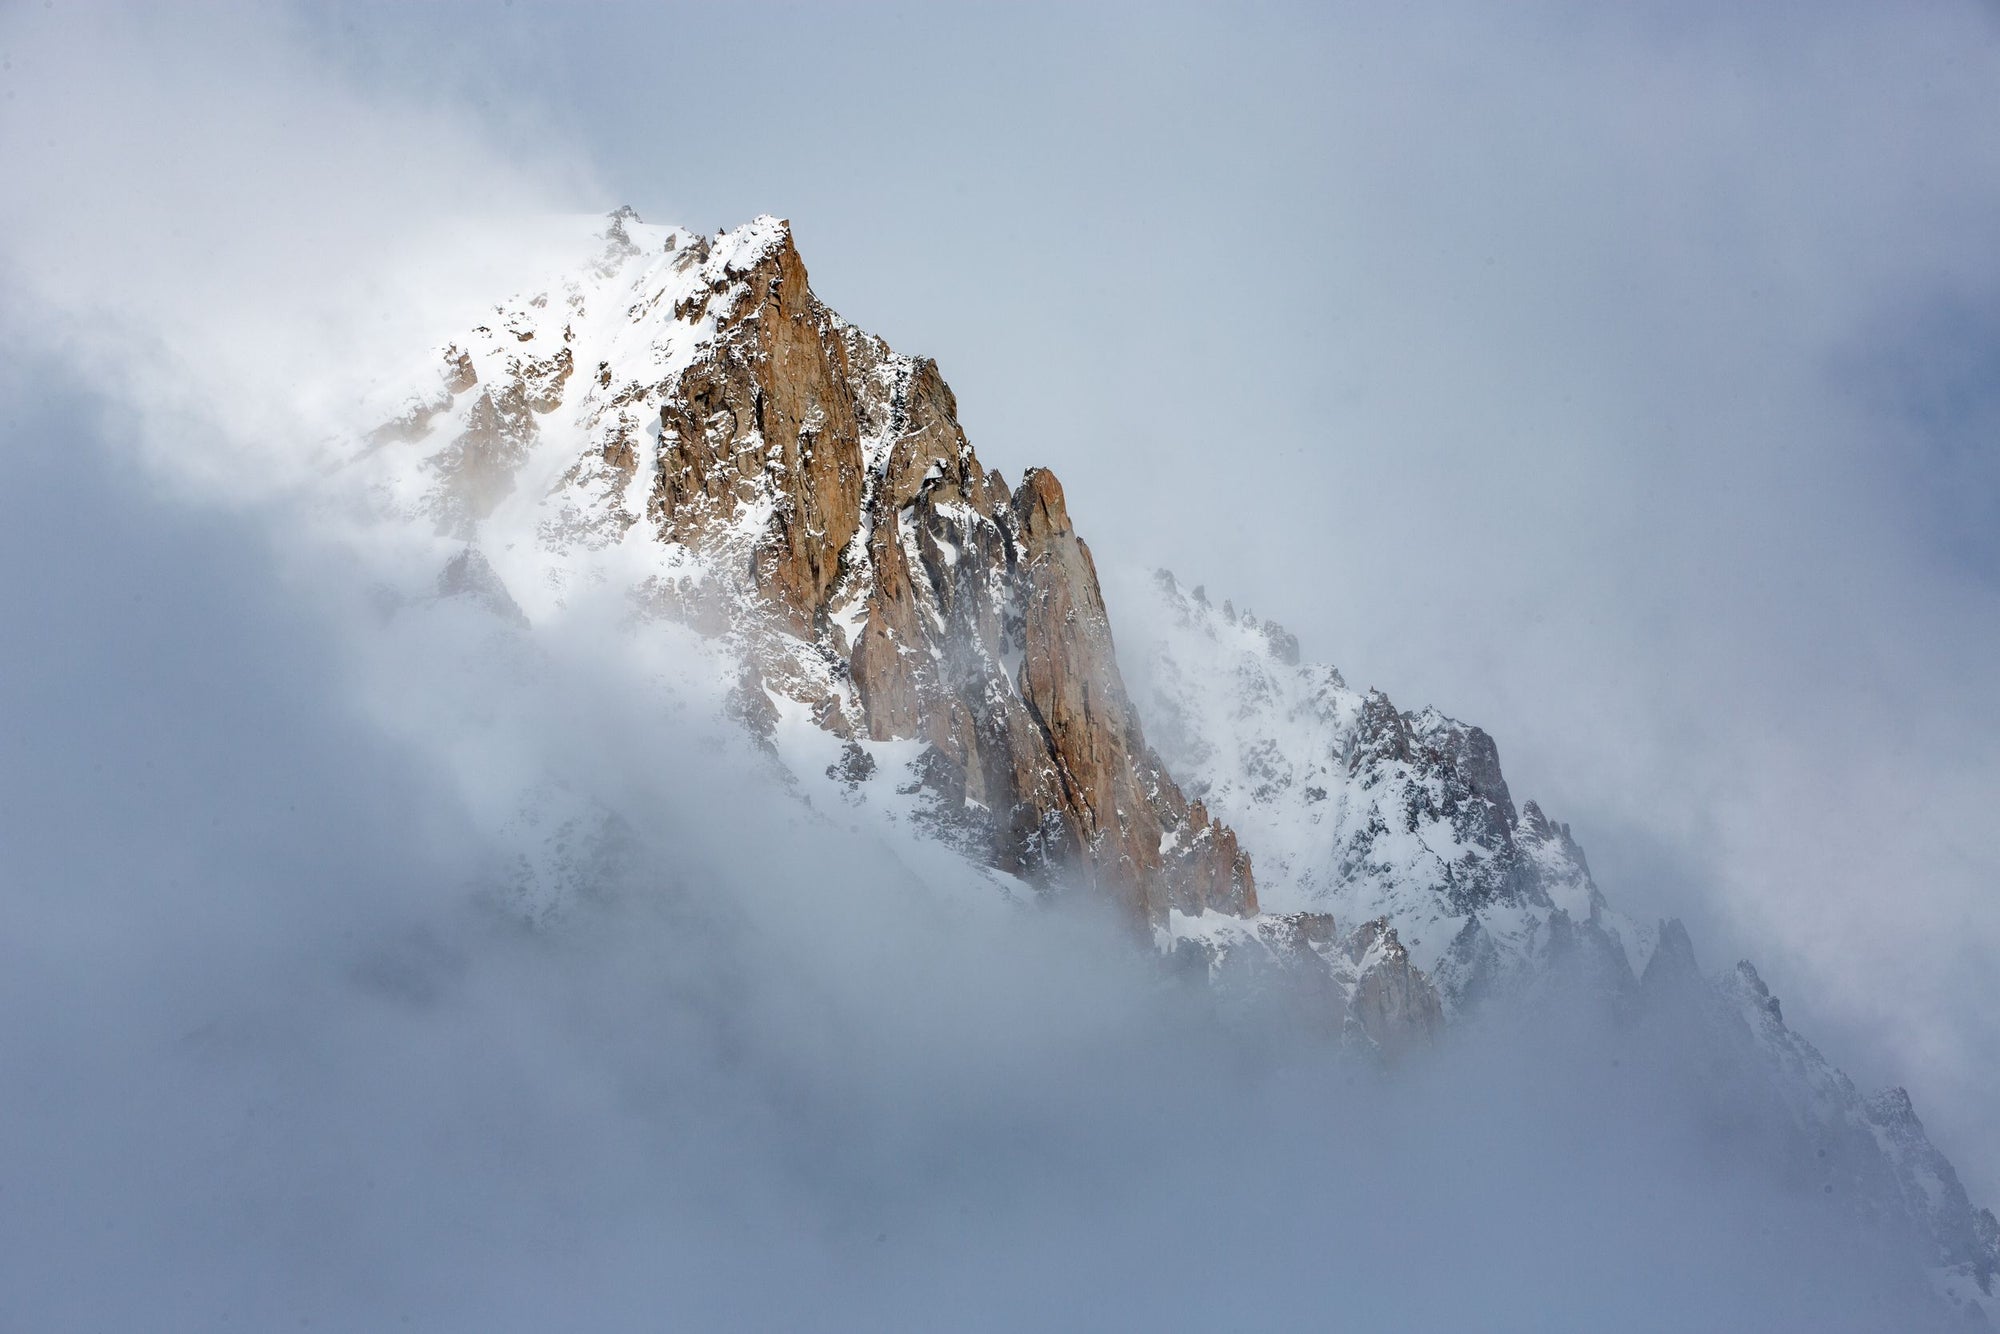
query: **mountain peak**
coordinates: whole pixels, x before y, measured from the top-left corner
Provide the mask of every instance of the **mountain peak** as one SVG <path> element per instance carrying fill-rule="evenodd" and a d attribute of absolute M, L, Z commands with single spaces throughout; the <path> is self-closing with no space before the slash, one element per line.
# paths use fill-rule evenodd
<path fill-rule="evenodd" d="M 786 220 L 768 214 L 708 238 L 646 225 L 627 207 L 609 215 L 600 261 L 550 289 L 514 299 L 448 348 L 438 387 L 381 440 L 398 485 L 467 551 L 477 550 L 512 588 L 559 590 L 577 579 L 628 578 L 643 604 L 727 640 L 756 692 L 803 708 L 819 726 L 874 760 L 840 772 L 913 770 L 937 830 L 994 868 L 1042 885 L 1081 884 L 1124 906 L 1137 927 L 1158 927 L 1169 911 L 1253 913 L 1257 904 L 1250 862 L 1231 830 L 1186 796 L 1157 760 L 1125 690 L 1096 571 L 1052 471 L 1031 468 L 1014 491 L 980 463 L 957 420 L 957 401 L 932 361 L 903 355 L 841 320 L 816 297 Z"/>
<path fill-rule="evenodd" d="M 1877 1124 L 1885 1126 L 1922 1128 L 1907 1090 L 1899 1086 L 1893 1086 L 1880 1091 L 1867 1100 L 1866 1109 L 1869 1118 Z"/>

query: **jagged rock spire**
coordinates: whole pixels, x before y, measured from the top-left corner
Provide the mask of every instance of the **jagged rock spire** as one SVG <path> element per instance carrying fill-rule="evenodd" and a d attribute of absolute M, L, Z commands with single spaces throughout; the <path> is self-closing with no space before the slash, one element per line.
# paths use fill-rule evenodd
<path fill-rule="evenodd" d="M 1084 883 L 1125 905 L 1136 927 L 1159 927 L 1170 911 L 1256 912 L 1251 864 L 1232 832 L 1183 794 L 1149 747 L 1120 673 L 1097 573 L 1052 472 L 1031 469 L 1016 490 L 981 465 L 958 422 L 956 400 L 932 361 L 902 355 L 842 320 L 815 297 L 788 222 L 769 216 L 709 239 L 646 227 L 622 209 L 606 225 L 602 260 L 567 292 L 536 294 L 474 332 L 469 353 L 453 345 L 439 389 L 391 433 L 396 440 L 432 440 L 433 509 L 445 529 L 471 539 L 507 505 L 529 506 L 540 542 L 607 547 L 643 529 L 678 573 L 647 586 L 649 604 L 732 641 L 746 658 L 746 690 L 803 702 L 826 729 L 858 743 L 918 740 L 926 745 L 920 780 L 956 822 L 959 844 L 996 866 L 1044 883 Z M 547 496 L 521 495 L 522 480 L 543 471 L 559 477 Z"/>

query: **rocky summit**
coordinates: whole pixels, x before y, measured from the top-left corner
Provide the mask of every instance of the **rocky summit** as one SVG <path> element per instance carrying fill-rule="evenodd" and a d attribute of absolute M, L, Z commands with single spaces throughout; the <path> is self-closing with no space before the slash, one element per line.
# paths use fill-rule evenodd
<path fill-rule="evenodd" d="M 461 330 L 390 404 L 348 466 L 438 547 L 437 597 L 461 599 L 518 636 L 586 590 L 617 589 L 632 614 L 693 628 L 729 686 L 731 726 L 760 746 L 796 797 L 893 828 L 911 854 L 965 858 L 1008 896 L 1080 895 L 1106 904 L 1175 971 L 1230 995 L 1267 995 L 1342 1046 L 1396 1058 L 1491 1009 L 1588 1011 L 1638 1034 L 1661 1025 L 1696 1035 L 1701 1067 L 1780 1131 L 1778 1156 L 1804 1183 L 1919 1240 L 1941 1303 L 1981 1319 L 2000 1278 L 2000 1226 L 1973 1205 L 1901 1089 L 1867 1098 L 1794 1031 L 1749 963 L 1704 976 L 1682 926 L 1628 919 L 1600 892 L 1572 830 L 1511 791 L 1492 736 L 1431 709 L 1407 710 L 1310 662 L 1284 628 L 1161 572 L 1136 620 L 1150 637 L 1118 653 L 1096 564 L 1052 471 L 1030 467 L 1013 486 L 977 458 L 939 368 L 845 322 L 815 295 L 788 223 L 769 216 L 712 236 L 645 224 L 625 209 L 596 226 L 588 260 Z M 581 845 L 617 839 L 612 822 L 579 810 L 523 856 L 523 894 L 545 906 L 583 882 Z"/>
<path fill-rule="evenodd" d="M 475 546 L 503 546 L 524 530 L 548 556 L 648 542 L 658 549 L 637 591 L 647 604 L 728 639 L 741 653 L 745 718 L 769 726 L 771 697 L 804 705 L 820 728 L 857 744 L 848 766 L 870 762 L 866 743 L 921 742 L 914 770 L 955 843 L 993 866 L 1043 886 L 1077 885 L 1115 901 L 1141 930 L 1164 925 L 1170 913 L 1252 915 L 1258 908 L 1251 864 L 1232 831 L 1184 794 L 1150 746 L 1122 679 L 1092 553 L 1072 524 L 1055 474 L 1031 468 L 1014 487 L 982 465 L 958 422 L 955 398 L 933 361 L 904 355 L 842 320 L 815 296 L 787 223 L 767 217 L 713 238 L 646 226 L 627 210 L 612 216 L 598 262 L 554 290 L 524 297 L 442 350 L 434 383 L 374 438 L 422 462 L 405 485 L 442 530 Z"/>

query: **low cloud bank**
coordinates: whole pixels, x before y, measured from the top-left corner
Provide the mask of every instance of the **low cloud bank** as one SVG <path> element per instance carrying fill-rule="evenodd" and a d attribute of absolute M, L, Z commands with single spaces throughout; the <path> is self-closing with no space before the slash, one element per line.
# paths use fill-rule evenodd
<path fill-rule="evenodd" d="M 10 459 L 0 543 L 17 578 L 7 588 L 6 945 L 0 1103 L 2 1314 L 16 1326 L 422 1328 L 705 1325 L 970 1328 L 1362 1324 L 1386 1328 L 1881 1328 L 1910 1309 L 1912 1274 L 1891 1247 L 1758 1167 L 1755 1126 L 1708 1116 L 1688 1070 L 1579 1035 L 1486 1035 L 1387 1073 L 1345 1062 L 1269 1015 L 1220 1016 L 1203 991 L 1167 980 L 1088 913 L 992 909 L 975 886 L 917 882 L 888 851 L 811 815 L 685 712 L 639 710 L 600 654 L 534 654 L 495 668 L 496 621 L 441 602 L 378 617 L 339 561 L 271 563 L 276 533 L 254 514 L 160 503 L 74 397 L 16 423 L 53 447 Z M 466 782 L 466 748 L 547 763 L 618 811 L 631 831 L 626 853 L 590 896 L 535 929 L 508 907 L 511 848 Z M 385 682 L 408 702 L 473 689 L 481 708 L 385 716 Z"/>

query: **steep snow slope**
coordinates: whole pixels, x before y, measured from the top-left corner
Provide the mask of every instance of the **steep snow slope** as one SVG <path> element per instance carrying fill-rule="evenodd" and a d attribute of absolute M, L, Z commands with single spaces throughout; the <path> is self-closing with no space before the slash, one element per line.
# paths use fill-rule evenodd
<path fill-rule="evenodd" d="M 610 220 L 578 220 L 578 252 L 596 247 L 595 257 L 494 308 L 490 318 L 438 349 L 437 358 L 404 384 L 386 389 L 372 413 L 383 420 L 351 466 L 390 510 L 412 521 L 410 532 L 426 532 L 442 563 L 472 542 L 531 622 L 541 623 L 564 610 L 575 590 L 600 585 L 640 588 L 700 585 L 710 566 L 638 526 L 659 449 L 661 388 L 699 359 L 717 337 L 719 310 L 690 308 L 740 260 L 776 243 L 776 222 L 767 218 L 723 235 L 715 246 L 676 228 L 647 226 L 623 211 Z M 760 516 L 748 510 L 718 548 L 746 555 Z"/>
<path fill-rule="evenodd" d="M 729 707 L 814 808 L 880 830 L 909 865 L 957 855 L 983 865 L 1000 898 L 1025 899 L 1072 887 L 1112 901 L 1163 948 L 1220 976 L 1311 975 L 1320 999 L 1314 1022 L 1350 1041 L 1387 1050 L 1429 1039 L 1442 1017 L 1433 991 L 1387 927 L 1259 918 L 1250 867 L 1231 831 L 1180 792 L 1146 740 L 1121 679 L 1090 551 L 1071 526 L 1054 476 L 1032 468 L 1013 492 L 974 456 L 937 369 L 845 324 L 812 295 L 786 225 L 767 218 L 710 239 L 644 225 L 623 210 L 603 229 L 593 261 L 498 305 L 490 318 L 442 346 L 348 466 L 444 567 L 441 583 L 546 636 L 621 603 L 633 627 L 671 623 L 700 631 L 702 675 L 736 680 Z M 584 877 L 539 854 L 523 855 L 526 900 L 559 903 Z M 601 825 L 585 812 L 542 815 L 549 793 L 523 808 L 521 830 L 551 829 L 574 859 L 576 832 Z"/>
<path fill-rule="evenodd" d="M 1356 691 L 1330 666 L 1299 663 L 1297 641 L 1280 626 L 1181 586 L 1163 571 L 1153 581 L 1154 604 L 1138 618 L 1153 636 L 1131 656 L 1145 684 L 1139 695 L 1157 745 L 1176 775 L 1239 830 L 1255 859 L 1262 901 L 1269 909 L 1329 912 L 1345 922 L 1387 918 L 1418 967 L 1438 979 L 1447 1008 L 1457 1010 L 1492 992 L 1530 987 L 1559 960 L 1575 958 L 1613 991 L 1628 991 L 1651 950 L 1652 936 L 1606 903 L 1567 827 L 1549 820 L 1533 801 L 1517 812 L 1489 735 L 1431 709 L 1401 713 L 1380 690 Z"/>

